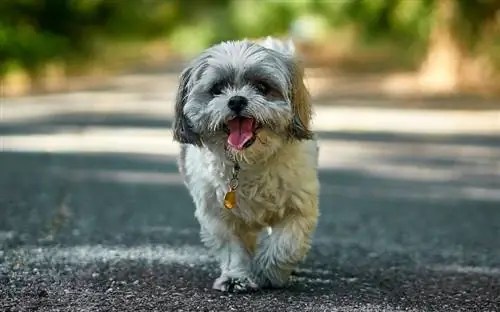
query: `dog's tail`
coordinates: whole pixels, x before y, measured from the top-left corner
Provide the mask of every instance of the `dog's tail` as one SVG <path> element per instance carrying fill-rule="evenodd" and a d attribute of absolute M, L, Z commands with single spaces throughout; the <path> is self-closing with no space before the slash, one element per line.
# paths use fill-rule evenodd
<path fill-rule="evenodd" d="M 280 39 L 270 36 L 269 36 L 265 38 L 267 39 L 257 42 L 261 45 L 269 49 L 271 49 L 287 55 L 293 56 L 296 55 L 296 48 L 294 43 L 291 39 L 285 40 Z"/>

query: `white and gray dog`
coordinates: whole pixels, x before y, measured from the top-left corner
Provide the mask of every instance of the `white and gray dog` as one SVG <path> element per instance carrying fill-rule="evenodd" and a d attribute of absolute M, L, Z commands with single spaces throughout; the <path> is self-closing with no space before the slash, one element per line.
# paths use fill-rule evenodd
<path fill-rule="evenodd" d="M 263 42 L 255 43 L 248 40 L 223 42 L 205 50 L 182 71 L 176 100 L 173 130 L 175 140 L 181 144 L 179 169 L 196 207 L 195 215 L 200 224 L 202 241 L 213 253 L 220 265 L 221 274 L 213 284 L 213 288 L 222 291 L 247 291 L 261 288 L 286 286 L 295 267 L 308 253 L 319 214 L 319 184 L 317 172 L 318 145 L 310 127 L 312 110 L 309 95 L 303 80 L 303 69 L 298 61 L 293 43 L 269 37 Z"/>

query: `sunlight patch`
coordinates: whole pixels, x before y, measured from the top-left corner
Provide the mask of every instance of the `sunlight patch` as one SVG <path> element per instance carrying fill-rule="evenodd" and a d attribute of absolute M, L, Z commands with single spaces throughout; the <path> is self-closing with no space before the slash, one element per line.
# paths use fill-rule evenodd
<path fill-rule="evenodd" d="M 430 267 L 431 270 L 436 271 L 455 273 L 472 274 L 478 274 L 494 276 L 500 275 L 500 269 L 496 268 L 479 266 L 472 266 L 450 265 L 438 265 Z"/>
<path fill-rule="evenodd" d="M 25 262 L 60 264 L 74 264 L 81 265 L 90 264 L 98 262 L 111 263 L 115 263 L 121 261 L 143 261 L 148 263 L 155 262 L 163 264 L 177 263 L 189 265 L 202 264 L 212 261 L 208 254 L 202 247 L 190 246 L 184 246 L 174 247 L 166 245 L 154 245 L 126 247 L 95 245 L 82 245 L 84 246 L 64 247 L 54 247 L 23 249 L 17 251 L 16 254 L 22 257 Z"/>
<path fill-rule="evenodd" d="M 69 170 L 56 168 L 52 170 L 53 173 L 62 177 L 71 177 L 72 180 L 81 181 L 90 181 L 115 182 L 133 184 L 156 184 L 173 185 L 182 184 L 181 176 L 177 173 L 158 172 L 148 171 L 118 170 L 97 170 L 93 169 L 79 170 Z"/>

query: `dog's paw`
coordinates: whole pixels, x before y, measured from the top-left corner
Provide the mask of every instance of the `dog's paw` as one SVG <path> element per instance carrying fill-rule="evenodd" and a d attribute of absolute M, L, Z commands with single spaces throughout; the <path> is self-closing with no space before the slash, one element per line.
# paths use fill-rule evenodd
<path fill-rule="evenodd" d="M 258 284 L 261 289 L 278 289 L 285 288 L 290 284 L 291 271 L 282 268 L 276 267 L 266 267 L 265 269 L 256 263 L 252 269 L 252 276 L 255 276 L 254 281 Z"/>
<path fill-rule="evenodd" d="M 239 293 L 250 292 L 258 290 L 259 286 L 248 277 L 232 277 L 225 275 L 223 275 L 217 278 L 213 284 L 213 289 L 223 292 Z"/>

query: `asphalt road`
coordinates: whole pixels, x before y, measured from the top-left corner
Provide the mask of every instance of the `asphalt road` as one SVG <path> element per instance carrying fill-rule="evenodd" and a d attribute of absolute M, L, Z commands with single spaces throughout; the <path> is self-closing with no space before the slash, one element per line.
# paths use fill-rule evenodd
<path fill-rule="evenodd" d="M 0 311 L 363 311 L 500 311 L 500 137 L 497 132 L 432 134 L 370 129 L 360 132 L 318 125 L 321 142 L 321 217 L 311 253 L 298 271 L 290 288 L 245 295 L 222 294 L 209 288 L 217 274 L 214 263 L 201 246 L 192 203 L 178 176 L 174 161 L 176 150 L 169 132 L 169 106 L 173 93 L 166 76 L 159 75 L 121 81 L 121 87 L 85 92 L 2 100 L 0 173 Z M 359 122 L 361 107 L 347 112 L 353 123 Z M 401 111 L 398 118 L 413 118 L 409 112 Z M 417 127 L 430 128 L 418 118 Z M 444 118 L 438 125 L 448 124 Z"/>

